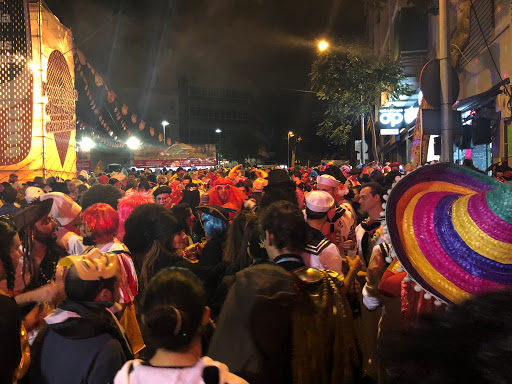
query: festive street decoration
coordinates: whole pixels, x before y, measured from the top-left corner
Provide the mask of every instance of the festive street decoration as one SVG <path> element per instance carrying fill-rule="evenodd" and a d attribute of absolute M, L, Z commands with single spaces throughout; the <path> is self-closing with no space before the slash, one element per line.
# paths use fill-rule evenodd
<path fill-rule="evenodd" d="M 40 7 L 40 3 L 23 0 L 11 0 L 2 4 L 2 12 L 10 18 L 10 23 L 0 23 L 0 29 L 2 36 L 1 59 L 4 64 L 0 71 L 0 181 L 5 181 L 11 173 L 16 173 L 21 181 L 32 180 L 37 176 L 49 177 L 58 176 L 64 179 L 72 178 L 76 171 L 75 109 L 76 93 L 74 87 L 74 69 L 73 56 L 71 52 L 73 44 L 71 31 L 59 22 L 47 7 Z"/>
<path fill-rule="evenodd" d="M 32 123 L 32 77 L 30 72 L 29 63 L 31 59 L 31 42 L 27 38 L 30 34 L 30 24 L 28 14 L 24 9 L 24 0 L 18 0 L 3 4 L 3 13 L 10 17 L 10 23 L 0 23 L 0 29 L 3 39 L 0 57 L 2 64 L 0 71 L 0 166 L 13 165 L 20 162 L 27 157 L 31 149 Z"/>
<path fill-rule="evenodd" d="M 80 49 L 74 49 L 75 57 L 75 64 L 80 77 L 84 84 L 83 88 L 90 102 L 90 108 L 96 116 L 100 124 L 110 136 L 116 134 L 123 135 L 125 130 L 129 137 L 132 133 L 127 124 L 140 131 L 146 131 L 147 126 L 147 122 L 139 118 L 137 114 L 130 110 L 127 104 L 117 105 L 117 94 L 112 90 L 108 86 L 102 77 L 93 67 Z M 158 142 L 163 142 L 163 137 L 160 133 L 156 136 L 156 131 L 153 127 L 149 127 L 149 134 L 146 138 L 153 137 L 158 138 Z M 92 75 L 97 91 L 91 91 L 91 86 L 92 80 L 88 80 Z M 107 104 L 104 103 L 100 106 L 97 100 L 104 100 L 106 96 Z M 106 110 L 111 118 L 106 118 L 102 115 Z M 83 72 L 86 67 L 90 75 Z M 101 95 L 95 99 L 94 93 Z M 124 119 L 128 117 L 128 122 Z"/>

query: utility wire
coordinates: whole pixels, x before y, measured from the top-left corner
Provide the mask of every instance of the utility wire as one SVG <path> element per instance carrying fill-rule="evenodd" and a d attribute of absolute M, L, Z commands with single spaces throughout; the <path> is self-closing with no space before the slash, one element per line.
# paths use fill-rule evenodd
<path fill-rule="evenodd" d="M 500 82 L 503 82 L 503 78 L 492 53 L 489 46 L 488 42 L 482 27 L 474 5 L 473 0 L 470 0 L 471 5 L 471 9 L 472 9 L 474 14 L 480 31 L 486 45 L 486 47 L 490 56 L 494 66 L 499 76 L 500 80 Z M 512 111 L 512 95 L 509 90 L 507 86 L 504 86 L 505 90 L 509 97 L 508 105 L 509 109 L 511 109 Z"/>

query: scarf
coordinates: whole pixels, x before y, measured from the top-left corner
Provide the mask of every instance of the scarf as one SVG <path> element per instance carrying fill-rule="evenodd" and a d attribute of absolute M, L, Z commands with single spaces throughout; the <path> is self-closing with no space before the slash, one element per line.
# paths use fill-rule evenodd
<path fill-rule="evenodd" d="M 371 255 L 371 250 L 368 254 L 370 241 L 371 237 L 377 228 L 378 229 L 381 225 L 381 220 L 383 219 L 378 219 L 370 223 L 370 218 L 368 218 L 362 222 L 361 226 L 365 231 L 361 241 L 362 253 L 366 263 L 368 266 Z"/>

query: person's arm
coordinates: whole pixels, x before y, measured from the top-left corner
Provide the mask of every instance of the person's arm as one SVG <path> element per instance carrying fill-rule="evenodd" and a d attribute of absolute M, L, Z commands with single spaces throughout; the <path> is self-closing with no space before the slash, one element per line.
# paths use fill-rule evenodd
<path fill-rule="evenodd" d="M 354 258 L 348 257 L 346 258 L 349 268 L 349 270 L 344 279 L 343 292 L 347 293 L 349 289 L 354 283 L 356 277 L 361 268 L 362 268 L 363 264 L 361 260 L 357 254 Z"/>
<path fill-rule="evenodd" d="M 62 300 L 65 296 L 64 289 L 64 285 L 61 283 L 54 283 L 52 282 L 30 291 L 22 293 L 16 296 L 15 297 L 15 301 L 19 306 L 30 303 L 42 303 L 46 302 L 51 303 L 55 303 Z"/>
<path fill-rule="evenodd" d="M 385 296 L 390 297 L 401 297 L 401 285 L 402 281 L 407 274 L 404 271 L 400 272 L 396 271 L 400 266 L 400 264 L 395 258 L 392 263 L 388 267 L 384 273 L 378 287 L 378 291 Z"/>

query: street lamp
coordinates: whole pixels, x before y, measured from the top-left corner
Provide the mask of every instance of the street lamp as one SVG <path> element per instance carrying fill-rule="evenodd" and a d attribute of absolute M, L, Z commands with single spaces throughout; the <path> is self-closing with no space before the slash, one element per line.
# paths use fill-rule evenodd
<path fill-rule="evenodd" d="M 318 42 L 318 49 L 323 52 L 324 51 L 329 47 L 329 43 L 327 42 L 328 41 L 322 40 Z"/>
<path fill-rule="evenodd" d="M 140 140 L 137 138 L 133 136 L 127 140 L 126 145 L 127 145 L 129 149 L 134 150 L 138 149 L 140 145 Z"/>
<path fill-rule="evenodd" d="M 95 146 L 95 144 L 91 138 L 87 137 L 83 137 L 81 142 L 81 146 L 83 150 L 88 151 L 91 149 Z"/>
<path fill-rule="evenodd" d="M 219 128 L 217 128 L 216 127 L 215 132 L 218 136 L 218 139 L 216 141 L 218 145 L 220 140 L 220 135 L 222 132 L 223 131 Z M 216 161 L 218 167 L 219 161 L 219 155 L 218 150 L 218 146 L 217 144 L 215 149 L 216 153 Z"/>
<path fill-rule="evenodd" d="M 170 123 L 165 120 L 161 123 L 163 127 L 163 139 L 165 145 L 166 143 L 166 126 Z"/>
<path fill-rule="evenodd" d="M 293 137 L 294 135 L 292 131 L 290 131 L 287 136 L 288 146 L 287 154 L 288 170 L 290 167 L 290 137 Z"/>

